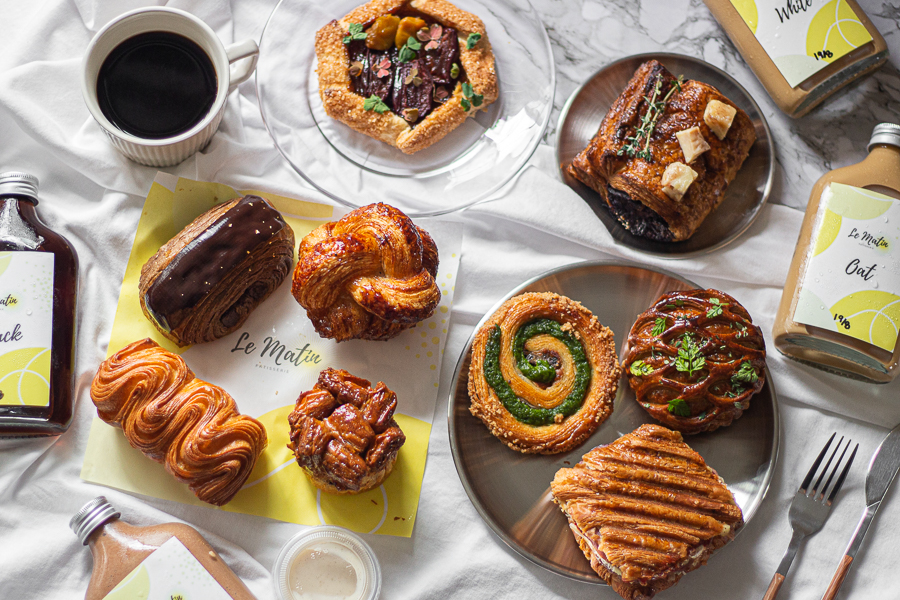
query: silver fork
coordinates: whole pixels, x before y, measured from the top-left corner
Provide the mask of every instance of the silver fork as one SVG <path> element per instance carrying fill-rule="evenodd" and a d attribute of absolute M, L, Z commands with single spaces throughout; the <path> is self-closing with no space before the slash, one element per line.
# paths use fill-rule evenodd
<path fill-rule="evenodd" d="M 857 444 L 830 491 L 829 488 L 852 441 L 848 440 L 823 487 L 822 482 L 844 440 L 843 436 L 835 447 L 812 487 L 811 485 L 820 465 L 837 434 L 833 433 L 804 478 L 792 502 L 789 512 L 789 519 L 793 532 L 789 545 L 770 583 L 763 600 L 774 600 L 790 568 L 802 540 L 821 529 L 830 511 L 832 504 L 846 477 L 858 449 Z"/>

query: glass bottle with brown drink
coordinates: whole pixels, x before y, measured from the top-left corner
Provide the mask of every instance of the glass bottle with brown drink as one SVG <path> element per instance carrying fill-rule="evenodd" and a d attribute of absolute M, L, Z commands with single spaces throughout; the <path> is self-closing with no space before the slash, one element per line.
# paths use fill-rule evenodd
<path fill-rule="evenodd" d="M 77 255 L 67 240 L 44 225 L 36 214 L 38 179 L 20 171 L 0 174 L 0 436 L 58 435 L 66 431 L 72 419 L 73 409 L 74 357 L 77 280 Z"/>
<path fill-rule="evenodd" d="M 875 127 L 868 147 L 869 155 L 863 162 L 826 173 L 813 187 L 800 235 L 774 324 L 773 333 L 777 349 L 785 355 L 836 373 L 880 383 L 890 382 L 898 375 L 900 363 L 900 125 L 882 123 Z"/>
<path fill-rule="evenodd" d="M 130 598 L 173 598 L 213 600 L 256 600 L 251 592 L 200 534 L 197 530 L 185 524 L 171 523 L 142 527 L 134 526 L 120 520 L 120 513 L 102 495 L 87 503 L 70 521 L 70 526 L 82 543 L 90 548 L 94 561 L 91 579 L 84 600 L 108 600 Z"/>

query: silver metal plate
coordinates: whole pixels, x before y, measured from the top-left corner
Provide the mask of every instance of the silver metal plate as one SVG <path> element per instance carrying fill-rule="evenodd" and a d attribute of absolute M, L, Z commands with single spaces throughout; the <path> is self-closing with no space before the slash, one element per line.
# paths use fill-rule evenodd
<path fill-rule="evenodd" d="M 773 142 L 763 113 L 747 91 L 726 72 L 697 58 L 669 53 L 650 53 L 623 58 L 604 67 L 572 94 L 561 112 L 558 129 L 557 161 L 560 166 L 562 179 L 588 203 L 617 242 L 635 250 L 666 258 L 679 259 L 709 253 L 733 241 L 749 228 L 767 201 L 773 183 L 774 165 Z M 672 243 L 658 242 L 630 234 L 609 211 L 598 194 L 566 173 L 564 167 L 570 164 L 596 134 L 603 119 L 634 73 L 644 61 L 656 59 L 675 75 L 683 74 L 686 79 L 693 79 L 713 86 L 747 113 L 754 125 L 757 139 L 739 172 L 726 191 L 724 200 L 704 221 L 688 241 Z"/>
<path fill-rule="evenodd" d="M 466 492 L 483 519 L 503 541 L 522 556 L 560 575 L 591 583 L 602 583 L 577 545 L 567 525 L 566 518 L 550 498 L 549 485 L 557 470 L 575 465 L 591 448 L 608 443 L 646 423 L 654 422 L 637 403 L 625 377 L 620 382 L 612 416 L 581 446 L 568 453 L 549 456 L 520 454 L 494 437 L 480 420 L 470 414 L 467 387 L 472 340 L 471 336 L 456 368 L 454 384 L 449 403 L 449 435 L 455 465 Z M 671 272 L 654 270 L 630 262 L 583 262 L 553 270 L 526 283 L 506 296 L 478 324 L 476 332 L 505 299 L 526 292 L 555 292 L 578 301 L 595 314 L 601 323 L 613 330 L 620 359 L 623 343 L 636 317 L 667 291 L 699 287 Z M 778 409 L 771 373 L 767 371 L 766 383 L 743 416 L 731 426 L 711 433 L 687 437 L 686 441 L 724 479 L 749 523 L 766 494 L 776 463 L 779 441 Z"/>

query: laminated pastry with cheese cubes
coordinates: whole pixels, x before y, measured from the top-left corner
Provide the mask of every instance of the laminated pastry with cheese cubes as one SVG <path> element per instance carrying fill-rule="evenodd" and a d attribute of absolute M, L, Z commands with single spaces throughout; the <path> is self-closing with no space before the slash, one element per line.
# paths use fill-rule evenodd
<path fill-rule="evenodd" d="M 569 174 L 598 192 L 609 210 L 630 233 L 661 242 L 677 242 L 689 239 L 724 198 L 726 189 L 736 176 L 756 139 L 754 126 L 749 116 L 714 87 L 702 82 L 677 78 L 658 61 L 650 60 L 641 65 L 602 121 L 598 132 L 585 149 L 566 168 Z"/>

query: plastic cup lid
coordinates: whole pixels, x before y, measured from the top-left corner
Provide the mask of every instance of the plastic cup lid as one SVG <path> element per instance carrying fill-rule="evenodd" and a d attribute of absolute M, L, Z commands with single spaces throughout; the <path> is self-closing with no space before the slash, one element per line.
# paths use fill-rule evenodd
<path fill-rule="evenodd" d="M 377 600 L 380 594 L 381 582 L 381 572 L 377 558 L 370 546 L 355 533 L 340 527 L 325 525 L 310 528 L 299 533 L 290 539 L 282 548 L 272 570 L 273 582 L 279 600 L 293 600 L 294 597 L 289 587 L 290 568 L 296 558 L 302 551 L 324 543 L 333 543 L 345 548 L 358 557 L 363 567 L 363 573 L 357 573 L 358 578 L 364 578 L 362 592 L 358 600 Z"/>

